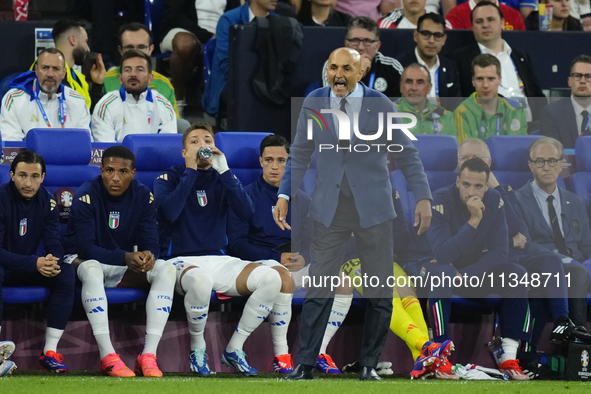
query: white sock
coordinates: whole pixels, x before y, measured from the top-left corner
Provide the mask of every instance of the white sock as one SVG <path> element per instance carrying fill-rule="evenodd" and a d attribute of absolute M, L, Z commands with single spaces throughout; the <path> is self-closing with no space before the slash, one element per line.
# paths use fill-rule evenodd
<path fill-rule="evenodd" d="M 319 354 L 325 354 L 328 345 L 335 334 L 343 322 L 347 315 L 351 305 L 353 297 L 353 295 L 346 295 L 336 294 L 333 303 L 327 326 L 325 332 Z"/>
<path fill-rule="evenodd" d="M 501 338 L 501 342 L 503 353 L 501 356 L 500 362 L 503 363 L 508 360 L 515 360 L 516 358 L 519 345 L 520 341 L 515 339 L 507 338 Z"/>
<path fill-rule="evenodd" d="M 57 345 L 63 334 L 64 330 L 53 328 L 48 327 L 46 331 L 46 338 L 43 353 L 44 355 L 48 351 L 52 351 L 56 352 L 57 348 Z"/>
<path fill-rule="evenodd" d="M 174 293 L 174 287 L 176 279 L 176 273 L 173 265 L 163 260 L 157 260 L 153 269 L 147 273 L 147 279 L 151 286 L 146 303 L 146 335 L 144 348 L 142 354 L 151 353 L 156 355 L 158 345 L 170 314 Z"/>
<path fill-rule="evenodd" d="M 292 314 L 292 293 L 279 293 L 278 297 L 276 298 L 275 303 L 268 317 L 268 319 L 271 325 L 271 332 L 274 348 L 274 355 L 277 356 L 289 354 L 289 349 L 287 339 L 287 334 Z"/>
<path fill-rule="evenodd" d="M 95 260 L 88 260 L 80 265 L 77 270 L 77 274 L 82 283 L 82 287 L 81 296 L 84 308 L 98 344 L 100 357 L 102 359 L 110 353 L 114 353 L 115 351 L 112 345 L 109 334 L 108 315 L 108 305 L 105 292 L 104 283 L 104 274 L 100 263 Z"/>
<path fill-rule="evenodd" d="M 226 348 L 227 352 L 233 352 L 238 349 L 242 350 L 243 345 L 248 337 L 265 319 L 268 315 L 279 293 L 281 286 L 281 279 L 277 271 L 267 267 L 262 266 L 254 269 L 249 276 L 247 280 L 247 287 L 252 293 L 246 303 L 239 323 Z"/>
<path fill-rule="evenodd" d="M 184 301 L 190 335 L 191 347 L 192 351 L 197 348 L 206 349 L 206 343 L 204 339 L 204 330 L 206 325 L 211 294 L 213 286 L 213 279 L 209 274 L 200 268 L 195 268 L 186 271 L 181 280 L 181 288 L 186 291 Z"/>

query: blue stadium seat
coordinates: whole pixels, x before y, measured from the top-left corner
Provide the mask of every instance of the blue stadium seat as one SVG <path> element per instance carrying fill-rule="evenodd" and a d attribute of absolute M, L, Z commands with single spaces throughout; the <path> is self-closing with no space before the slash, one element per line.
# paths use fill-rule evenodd
<path fill-rule="evenodd" d="M 419 152 L 419 157 L 423 164 L 428 180 L 431 191 L 434 191 L 438 189 L 455 183 L 457 174 L 454 172 L 457 166 L 457 159 L 458 145 L 455 137 L 447 135 L 416 135 L 418 141 L 412 141 Z M 404 211 L 405 216 L 411 231 L 414 220 L 414 215 L 416 204 L 413 193 L 400 170 L 394 170 L 390 176 L 393 187 L 398 191 Z"/>
<path fill-rule="evenodd" d="M 530 180 L 534 178 L 528 165 L 528 147 L 536 140 L 544 136 L 538 135 L 527 135 L 525 136 L 492 136 L 488 138 L 486 142 L 490 149 L 492 161 L 491 169 L 494 173 L 499 183 L 511 185 L 512 189 L 517 190 L 527 183 Z M 564 180 L 560 176 L 557 182 L 560 187 L 565 188 Z"/>
<path fill-rule="evenodd" d="M 100 167 L 89 165 L 91 157 L 91 146 L 90 133 L 83 129 L 45 129 L 31 129 L 27 135 L 26 148 L 42 155 L 47 167 L 46 174 L 43 184 L 52 194 L 62 188 L 76 189 L 85 182 L 100 174 Z M 56 197 L 59 207 L 60 198 Z"/>
<path fill-rule="evenodd" d="M 215 144 L 225 155 L 229 166 L 235 176 L 241 181 L 243 185 L 247 185 L 255 181 L 262 172 L 259 160 L 260 154 L 260 144 L 263 139 L 272 133 L 258 132 L 220 132 L 215 135 Z"/>
<path fill-rule="evenodd" d="M 22 73 L 13 73 L 3 78 L 0 82 L 0 99 L 4 97 L 4 96 L 10 89 L 9 85 L 15 77 L 21 74 Z"/>
<path fill-rule="evenodd" d="M 204 85 L 207 85 L 209 78 L 211 74 L 211 68 L 215 51 L 217 39 L 213 37 L 204 45 L 203 50 L 203 56 L 204 78 Z"/>
<path fill-rule="evenodd" d="M 4 164 L 0 164 L 0 184 L 2 184 L 7 183 L 10 179 L 10 175 L 9 170 L 10 172 L 10 166 Z M 2 138 L 0 133 L 0 146 L 5 146 L 2 142 Z M 4 156 L 3 152 L 1 158 L 0 163 L 4 162 Z"/>
<path fill-rule="evenodd" d="M 162 0 L 144 0 L 145 18 L 145 24 L 152 33 L 153 39 L 156 43 L 159 39 L 160 40 L 162 32 L 160 31 L 164 15 L 164 8 Z M 155 50 L 153 56 L 160 58 L 167 58 L 171 56 L 171 52 L 160 53 L 159 42 L 155 45 Z"/>
<path fill-rule="evenodd" d="M 182 134 L 136 134 L 126 136 L 123 141 L 123 145 L 132 151 L 136 158 L 136 174 L 135 178 L 152 190 L 154 181 L 161 172 L 175 165 L 184 164 L 185 162 L 181 154 L 182 148 Z"/>
<path fill-rule="evenodd" d="M 569 181 L 571 190 L 582 198 L 589 214 L 591 214 L 591 136 L 584 136 L 577 139 L 575 146 L 575 155 L 577 172 L 569 177 Z"/>
<path fill-rule="evenodd" d="M 3 287 L 2 292 L 3 299 L 5 303 L 16 303 L 20 304 L 25 303 L 35 303 L 47 301 L 49 297 L 49 289 L 45 287 L 37 286 L 33 286 L 29 287 Z"/>

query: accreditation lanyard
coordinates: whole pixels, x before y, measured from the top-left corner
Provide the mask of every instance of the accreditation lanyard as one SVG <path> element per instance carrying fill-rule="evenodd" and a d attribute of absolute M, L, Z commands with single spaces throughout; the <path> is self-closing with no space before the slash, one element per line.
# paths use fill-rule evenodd
<path fill-rule="evenodd" d="M 33 95 L 36 102 L 43 118 L 48 128 L 52 127 L 49 120 L 45 110 L 39 99 L 39 89 L 37 85 L 37 78 L 33 82 Z M 64 107 L 63 91 L 58 97 L 59 105 L 58 116 L 61 124 L 61 128 L 65 128 L 66 117 Z"/>
<path fill-rule="evenodd" d="M 439 82 L 438 84 L 439 76 L 439 67 L 438 67 L 435 73 L 434 81 L 435 91 L 435 97 L 437 98 L 438 104 L 439 102 Z"/>
<path fill-rule="evenodd" d="M 375 81 L 375 72 L 371 74 L 370 73 L 370 77 L 368 86 L 370 89 L 374 89 L 373 88 Z"/>
<path fill-rule="evenodd" d="M 524 84 L 522 78 L 521 78 L 518 70 L 515 63 L 511 57 L 510 57 L 512 62 L 514 66 L 515 71 L 521 93 L 524 93 Z"/>
<path fill-rule="evenodd" d="M 479 139 L 483 140 L 486 134 L 486 128 L 484 124 L 486 123 L 486 119 L 484 110 L 483 110 L 480 123 L 478 130 L 479 135 Z M 500 135 L 500 120 L 501 120 L 500 116 L 496 115 L 494 115 L 496 118 L 496 135 Z"/>
<path fill-rule="evenodd" d="M 430 112 L 432 113 L 430 114 L 432 119 L 433 129 L 434 134 L 438 134 L 442 131 L 439 128 L 438 124 L 435 117 L 434 112 Z"/>

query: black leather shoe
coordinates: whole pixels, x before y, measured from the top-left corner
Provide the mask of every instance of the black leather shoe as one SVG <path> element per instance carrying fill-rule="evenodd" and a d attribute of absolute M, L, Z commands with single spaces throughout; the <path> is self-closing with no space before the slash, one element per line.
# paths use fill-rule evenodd
<path fill-rule="evenodd" d="M 363 381 L 381 381 L 382 379 L 376 372 L 374 368 L 365 366 L 366 367 L 362 367 L 360 374 L 360 380 Z"/>
<path fill-rule="evenodd" d="M 313 380 L 314 376 L 313 372 L 314 368 L 313 366 L 304 365 L 302 364 L 298 364 L 291 373 L 284 376 L 282 380 Z"/>

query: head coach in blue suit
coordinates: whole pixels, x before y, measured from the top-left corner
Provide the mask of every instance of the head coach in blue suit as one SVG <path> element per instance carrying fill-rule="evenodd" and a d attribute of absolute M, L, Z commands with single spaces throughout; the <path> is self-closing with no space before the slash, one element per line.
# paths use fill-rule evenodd
<path fill-rule="evenodd" d="M 365 318 L 365 329 L 360 358 L 361 380 L 381 380 L 375 370 L 385 343 L 392 312 L 392 289 L 386 285 L 386 278 L 393 275 L 392 221 L 400 212 L 395 212 L 391 196 L 393 192 L 386 163 L 389 150 L 411 186 L 418 204 L 415 214 L 415 227 L 420 223 L 419 234 L 426 230 L 431 221 L 430 190 L 418 152 L 404 131 L 387 127 L 396 111 L 392 102 L 383 94 L 368 88 L 360 82 L 363 72 L 358 51 L 348 48 L 339 48 L 329 56 L 327 71 L 330 87 L 316 89 L 305 99 L 298 121 L 297 131 L 278 193 L 278 200 L 274 214 L 277 224 L 282 228 L 290 228 L 285 220 L 290 196 L 294 196 L 307 170 L 312 154 L 316 151 L 317 163 L 316 186 L 312 196 L 309 214 L 313 221 L 313 234 L 310 275 L 312 279 L 303 307 L 296 369 L 284 379 L 293 380 L 313 379 L 312 371 L 316 362 L 333 301 L 334 292 L 329 283 L 324 287 L 318 285 L 324 278 L 337 278 L 350 234 L 354 234 L 364 274 L 379 278 L 380 284 L 364 285 L 364 294 L 368 301 Z M 353 127 L 348 127 L 347 117 L 352 121 Z M 337 110 L 331 114 L 325 110 Z"/>

